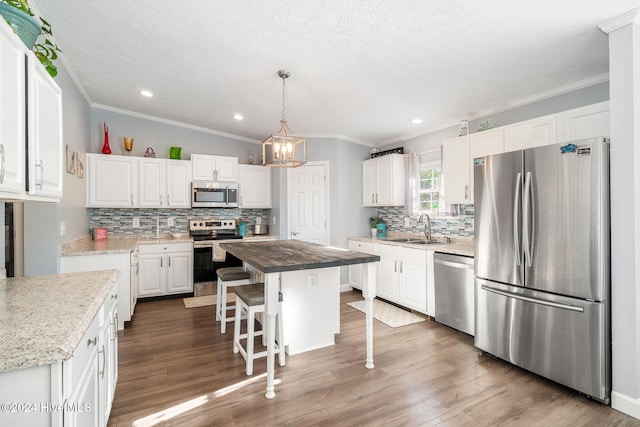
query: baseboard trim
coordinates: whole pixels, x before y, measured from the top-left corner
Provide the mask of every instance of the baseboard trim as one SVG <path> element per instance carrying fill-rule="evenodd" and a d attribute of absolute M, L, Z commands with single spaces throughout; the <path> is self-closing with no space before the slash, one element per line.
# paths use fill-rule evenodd
<path fill-rule="evenodd" d="M 340 287 L 340 292 L 348 292 L 353 290 L 353 288 L 348 284 L 341 284 Z"/>
<path fill-rule="evenodd" d="M 640 420 L 640 399 L 636 399 L 614 391 L 611 394 L 611 407 L 614 409 L 624 413 Z"/>

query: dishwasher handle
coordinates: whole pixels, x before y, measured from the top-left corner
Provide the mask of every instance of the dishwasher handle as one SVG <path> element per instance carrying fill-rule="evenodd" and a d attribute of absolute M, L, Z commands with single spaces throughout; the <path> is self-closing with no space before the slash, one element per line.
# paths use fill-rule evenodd
<path fill-rule="evenodd" d="M 439 259 L 435 259 L 434 262 L 436 264 L 440 264 L 449 267 L 473 270 L 475 265 L 471 264 L 447 261 Z"/>

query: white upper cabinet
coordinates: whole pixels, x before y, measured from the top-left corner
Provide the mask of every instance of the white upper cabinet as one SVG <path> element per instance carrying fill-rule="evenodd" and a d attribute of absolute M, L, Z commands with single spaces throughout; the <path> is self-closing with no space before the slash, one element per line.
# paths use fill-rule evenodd
<path fill-rule="evenodd" d="M 239 203 L 239 207 L 250 208 L 272 208 L 271 185 L 271 176 L 272 172 L 271 167 L 255 165 L 239 165 L 239 190 L 240 196 Z"/>
<path fill-rule="evenodd" d="M 190 192 L 191 162 L 187 161 L 146 158 L 140 158 L 138 166 L 138 207 L 159 208 L 169 208 L 190 207 L 190 200 L 189 196 Z"/>
<path fill-rule="evenodd" d="M 114 207 L 127 208 L 136 207 L 138 203 L 137 198 L 138 165 L 137 158 L 123 156 L 96 154 L 87 154 L 87 207 Z"/>
<path fill-rule="evenodd" d="M 1 21 L 0 26 L 0 195 L 4 195 L 5 193 L 24 193 L 26 186 L 25 157 L 26 111 L 25 86 L 25 63 L 26 47 L 5 23 Z M 10 198 L 15 194 L 9 194 Z"/>
<path fill-rule="evenodd" d="M 405 202 L 405 170 L 404 155 L 400 154 L 391 154 L 363 161 L 363 206 L 403 206 Z"/>
<path fill-rule="evenodd" d="M 505 152 L 521 150 L 538 146 L 548 145 L 556 143 L 557 139 L 557 115 L 549 115 L 509 125 L 505 127 Z"/>
<path fill-rule="evenodd" d="M 191 154 L 192 168 L 192 175 L 193 181 L 225 181 L 238 182 L 238 157 L 232 157 L 217 156 L 197 154 Z"/>
<path fill-rule="evenodd" d="M 62 95 L 61 90 L 38 61 L 32 52 L 28 51 L 4 20 L 0 21 L 0 197 L 25 200 L 44 201 L 59 201 L 63 190 L 63 164 Z"/>
<path fill-rule="evenodd" d="M 559 114 L 558 129 L 558 142 L 564 142 L 594 137 L 601 136 L 606 137 L 610 137 L 610 128 L 609 101 L 599 103 L 566 111 Z"/>
<path fill-rule="evenodd" d="M 473 190 L 471 186 L 470 170 L 471 172 L 470 150 L 469 146 L 471 138 L 467 135 L 443 141 L 442 154 L 443 195 L 444 201 L 448 204 L 467 204 L 473 202 Z"/>
<path fill-rule="evenodd" d="M 191 189 L 192 165 L 190 161 L 174 160 L 166 160 L 166 169 L 167 183 L 166 187 L 167 207 L 174 208 L 187 208 L 191 206 Z"/>
<path fill-rule="evenodd" d="M 28 89 L 29 97 L 29 139 L 28 143 L 29 163 L 29 194 L 33 195 L 60 198 L 63 191 L 63 162 L 62 91 L 34 55 L 30 54 L 28 62 L 30 76 Z"/>
<path fill-rule="evenodd" d="M 470 156 L 472 162 L 474 158 L 501 153 L 504 152 L 504 127 L 497 128 L 475 133 L 469 135 L 470 145 Z"/>

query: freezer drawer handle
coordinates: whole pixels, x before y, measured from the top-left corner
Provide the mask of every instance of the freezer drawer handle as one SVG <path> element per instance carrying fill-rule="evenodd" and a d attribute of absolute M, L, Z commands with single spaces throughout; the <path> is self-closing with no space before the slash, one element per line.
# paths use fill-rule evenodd
<path fill-rule="evenodd" d="M 475 265 L 471 264 L 460 263 L 454 262 L 441 260 L 439 259 L 435 259 L 434 262 L 435 264 L 439 264 L 450 267 L 457 268 L 473 270 Z"/>
<path fill-rule="evenodd" d="M 507 297 L 521 300 L 538 304 L 545 305 L 553 307 L 583 313 L 585 308 L 581 307 L 575 306 L 557 303 L 540 299 L 532 298 L 503 291 L 484 285 L 481 285 L 481 289 L 490 292 L 501 295 Z"/>

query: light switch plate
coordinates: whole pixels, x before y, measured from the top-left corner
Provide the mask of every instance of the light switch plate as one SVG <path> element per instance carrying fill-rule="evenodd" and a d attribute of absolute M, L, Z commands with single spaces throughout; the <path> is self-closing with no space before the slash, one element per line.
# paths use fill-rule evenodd
<path fill-rule="evenodd" d="M 274 215 L 272 218 L 273 225 L 276 225 L 276 218 Z"/>
<path fill-rule="evenodd" d="M 66 225 L 64 221 L 61 221 L 60 224 L 60 236 L 64 236 L 66 232 Z"/>

